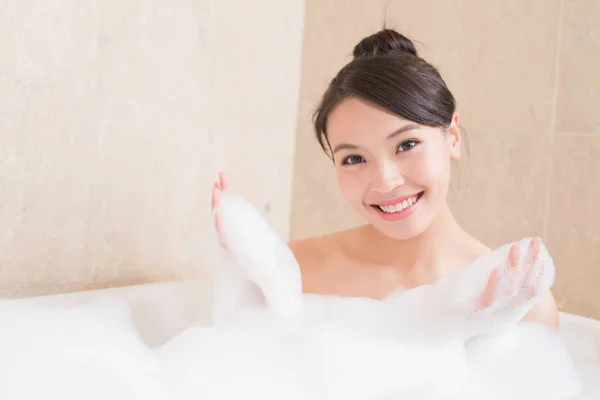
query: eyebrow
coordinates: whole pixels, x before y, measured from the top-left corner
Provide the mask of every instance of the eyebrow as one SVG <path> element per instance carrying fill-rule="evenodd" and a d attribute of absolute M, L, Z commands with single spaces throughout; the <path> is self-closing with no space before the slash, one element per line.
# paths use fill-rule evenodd
<path fill-rule="evenodd" d="M 408 124 L 401 127 L 395 131 L 388 135 L 386 139 L 390 139 L 398 136 L 409 131 L 420 128 L 419 125 L 413 124 Z M 333 154 L 334 154 L 342 150 L 355 150 L 359 148 L 358 146 L 352 144 L 342 143 L 338 145 L 333 149 Z"/>

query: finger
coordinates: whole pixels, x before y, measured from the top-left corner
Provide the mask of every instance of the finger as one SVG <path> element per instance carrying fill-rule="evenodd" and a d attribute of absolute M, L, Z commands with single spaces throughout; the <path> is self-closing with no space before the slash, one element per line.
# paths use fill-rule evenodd
<path fill-rule="evenodd" d="M 226 173 L 222 172 L 219 172 L 220 185 L 222 190 L 228 190 L 230 187 L 230 183 L 229 178 Z"/>
<path fill-rule="evenodd" d="M 216 212 L 214 216 L 215 224 L 215 229 L 219 234 L 219 235 L 221 234 L 222 222 L 221 216 L 220 212 Z"/>
<path fill-rule="evenodd" d="M 509 265 L 512 270 L 516 270 L 518 268 L 520 256 L 520 243 L 518 242 L 512 245 L 510 249 L 509 256 Z"/>
<path fill-rule="evenodd" d="M 509 296 L 513 294 L 518 284 L 518 271 L 520 264 L 520 243 L 518 242 L 512 245 L 509 252 L 509 273 L 507 285 L 505 294 Z"/>
<path fill-rule="evenodd" d="M 224 238 L 222 232 L 222 218 L 220 213 L 216 211 L 215 216 L 215 229 L 216 229 L 221 247 L 226 250 L 227 246 Z"/>
<path fill-rule="evenodd" d="M 527 256 L 527 261 L 524 281 L 523 283 L 525 291 L 525 295 L 529 298 L 533 298 L 537 295 L 539 282 L 543 273 L 544 265 L 538 263 L 541 244 L 541 238 L 534 238 L 530 243 Z"/>
<path fill-rule="evenodd" d="M 499 276 L 499 271 L 496 269 L 492 271 L 487 282 L 486 288 L 482 294 L 479 299 L 479 303 L 481 308 L 486 308 L 492 305 L 494 299 L 495 293 L 497 287 Z"/>
<path fill-rule="evenodd" d="M 527 261 L 529 264 L 533 264 L 537 262 L 538 261 L 541 245 L 541 239 L 539 238 L 533 238 L 530 243 L 528 251 L 528 257 Z"/>
<path fill-rule="evenodd" d="M 530 243 L 526 257 L 525 262 L 526 277 L 529 278 L 531 275 L 539 259 L 539 255 L 541 244 L 541 239 L 535 237 Z"/>
<path fill-rule="evenodd" d="M 529 284 L 529 278 L 531 277 L 536 264 L 539 258 L 540 247 L 541 245 L 541 241 L 539 238 L 535 238 L 530 241 L 527 253 L 524 260 L 525 266 L 525 279 L 524 284 Z"/>
<path fill-rule="evenodd" d="M 527 289 L 528 298 L 531 299 L 535 298 L 538 294 L 539 293 L 537 285 L 535 285 Z"/>
<path fill-rule="evenodd" d="M 537 285 L 535 281 L 534 268 L 534 263 L 528 263 L 525 267 L 525 272 L 523 277 L 521 283 L 518 288 L 519 292 L 518 296 L 523 297 L 526 299 L 531 299 L 537 293 L 536 289 Z"/>
<path fill-rule="evenodd" d="M 215 209 L 219 204 L 221 199 L 221 190 L 219 185 L 216 181 L 213 186 L 212 193 L 211 209 Z"/>

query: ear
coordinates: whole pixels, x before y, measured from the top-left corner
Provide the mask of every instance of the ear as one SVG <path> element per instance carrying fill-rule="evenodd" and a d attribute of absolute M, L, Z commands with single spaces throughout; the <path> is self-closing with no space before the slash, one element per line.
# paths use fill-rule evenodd
<path fill-rule="evenodd" d="M 451 160 L 455 160 L 461 158 L 462 136 L 459 127 L 459 117 L 458 113 L 454 113 L 450 126 L 447 132 L 447 139 L 449 147 L 449 151 Z"/>

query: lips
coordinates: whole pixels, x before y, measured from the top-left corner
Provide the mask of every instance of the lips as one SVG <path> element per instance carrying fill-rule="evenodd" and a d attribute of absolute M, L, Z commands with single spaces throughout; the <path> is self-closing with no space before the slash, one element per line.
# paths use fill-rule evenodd
<path fill-rule="evenodd" d="M 376 208 L 383 212 L 388 214 L 392 214 L 400 212 L 410 207 L 419 201 L 422 196 L 425 192 L 421 192 L 414 195 L 402 197 L 388 202 L 373 204 L 371 206 Z"/>

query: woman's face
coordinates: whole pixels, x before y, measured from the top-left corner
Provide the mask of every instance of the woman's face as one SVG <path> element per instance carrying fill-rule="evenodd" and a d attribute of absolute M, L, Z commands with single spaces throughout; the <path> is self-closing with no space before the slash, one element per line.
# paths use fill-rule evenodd
<path fill-rule="evenodd" d="M 458 121 L 456 114 L 449 130 L 420 125 L 378 109 L 359 99 L 349 98 L 343 101 L 333 110 L 328 120 L 328 138 L 333 152 L 338 182 L 345 197 L 352 207 L 370 223 L 382 232 L 397 239 L 409 239 L 423 233 L 447 206 L 446 198 L 449 186 L 451 161 L 460 157 L 461 135 L 456 125 Z"/>

